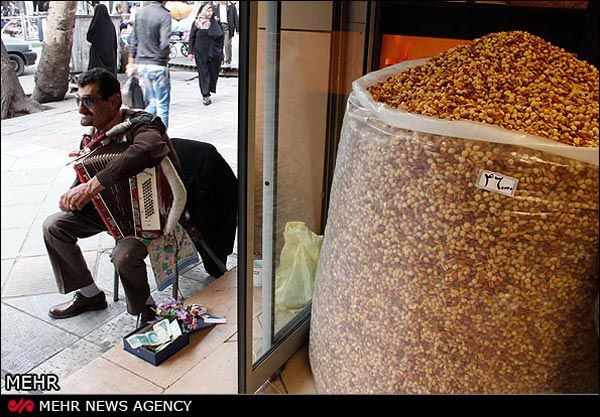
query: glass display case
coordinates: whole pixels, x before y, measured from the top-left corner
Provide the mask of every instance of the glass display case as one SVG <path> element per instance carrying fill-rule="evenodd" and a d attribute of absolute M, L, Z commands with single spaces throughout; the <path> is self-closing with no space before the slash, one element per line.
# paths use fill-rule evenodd
<path fill-rule="evenodd" d="M 253 392 L 282 366 L 285 362 L 307 339 L 315 271 L 326 220 L 327 204 L 341 117 L 351 82 L 362 74 L 363 68 L 366 11 L 367 2 L 283 2 L 240 3 L 240 61 L 239 136 L 240 220 L 238 248 L 238 269 L 239 373 L 238 386 L 239 392 Z"/>

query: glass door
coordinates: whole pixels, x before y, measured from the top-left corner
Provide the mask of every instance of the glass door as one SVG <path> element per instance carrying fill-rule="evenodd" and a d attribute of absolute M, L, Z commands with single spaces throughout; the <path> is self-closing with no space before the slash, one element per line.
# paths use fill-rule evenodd
<path fill-rule="evenodd" d="M 239 366 L 238 389 L 239 393 L 254 392 L 281 367 L 292 354 L 307 341 L 313 288 L 321 242 L 325 226 L 328 196 L 340 123 L 351 80 L 362 74 L 364 23 L 354 30 L 342 27 L 356 15 L 359 21 L 366 18 L 360 14 L 368 2 L 290 1 L 263 1 L 259 2 L 240 2 L 239 157 L 240 203 L 238 278 L 238 356 Z"/>

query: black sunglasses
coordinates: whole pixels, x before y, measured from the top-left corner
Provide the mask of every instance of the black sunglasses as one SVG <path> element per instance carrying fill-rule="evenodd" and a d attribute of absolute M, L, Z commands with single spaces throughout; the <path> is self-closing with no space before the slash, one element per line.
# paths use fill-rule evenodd
<path fill-rule="evenodd" d="M 95 99 L 88 97 L 83 97 L 76 96 L 75 99 L 75 101 L 78 108 L 83 102 L 83 105 L 87 108 L 89 108 L 93 106 L 95 102 Z"/>

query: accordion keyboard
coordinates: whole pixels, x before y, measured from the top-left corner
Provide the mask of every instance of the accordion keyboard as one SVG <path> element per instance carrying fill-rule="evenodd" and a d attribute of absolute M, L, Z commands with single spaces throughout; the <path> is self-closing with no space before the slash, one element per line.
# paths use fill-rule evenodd
<path fill-rule="evenodd" d="M 159 209 L 159 201 L 157 193 L 157 176 L 155 168 L 148 168 L 136 175 L 138 194 L 138 199 L 140 214 L 140 226 L 142 231 L 151 230 L 161 230 L 161 225 Z"/>
<path fill-rule="evenodd" d="M 92 200 L 95 207 L 111 235 L 118 240 L 131 236 L 147 239 L 154 239 L 162 235 L 165 221 L 173 200 L 167 179 L 158 165 L 147 169 L 132 177 L 120 181 L 105 189 Z M 83 183 L 87 182 L 99 172 L 104 169 L 116 158 L 127 150 L 130 144 L 122 142 L 108 144 L 97 148 L 74 164 L 79 180 Z"/>

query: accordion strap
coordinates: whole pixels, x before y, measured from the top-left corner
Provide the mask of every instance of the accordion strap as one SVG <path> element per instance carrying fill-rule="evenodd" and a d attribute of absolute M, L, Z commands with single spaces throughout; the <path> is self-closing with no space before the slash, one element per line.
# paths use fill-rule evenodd
<path fill-rule="evenodd" d="M 165 235 L 173 232 L 181 216 L 184 211 L 187 197 L 187 193 L 184 185 L 171 161 L 168 157 L 164 157 L 160 164 L 163 173 L 169 184 L 173 196 L 173 200 L 171 208 L 168 214 L 164 230 Z"/>

